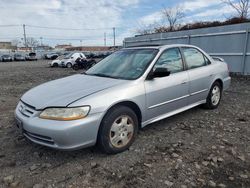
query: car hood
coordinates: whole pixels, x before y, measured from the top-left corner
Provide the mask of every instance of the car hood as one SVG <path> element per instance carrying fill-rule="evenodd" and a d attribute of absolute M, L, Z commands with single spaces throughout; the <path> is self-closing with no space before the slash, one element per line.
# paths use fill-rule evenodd
<path fill-rule="evenodd" d="M 80 99 L 90 95 L 109 88 L 119 85 L 129 81 L 101 77 L 91 76 L 80 74 L 52 81 L 46 83 L 38 86 L 30 90 L 24 94 L 21 98 L 23 102 L 36 108 L 38 111 L 47 107 L 65 107 L 74 102 Z"/>

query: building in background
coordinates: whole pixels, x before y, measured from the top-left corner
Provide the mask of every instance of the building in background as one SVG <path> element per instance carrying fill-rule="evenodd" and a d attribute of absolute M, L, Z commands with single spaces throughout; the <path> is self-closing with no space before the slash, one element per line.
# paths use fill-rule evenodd
<path fill-rule="evenodd" d="M 55 47 L 55 51 L 64 51 L 68 48 L 72 47 L 72 45 L 70 44 L 63 44 L 61 45 L 56 45 Z"/>
<path fill-rule="evenodd" d="M 18 46 L 17 51 L 23 52 L 27 52 L 32 51 L 32 48 L 30 47 L 19 47 Z"/>
<path fill-rule="evenodd" d="M 17 50 L 17 46 L 13 46 L 11 42 L 6 42 L 2 41 L 1 43 L 0 41 L 0 51 L 5 52 L 9 52 Z"/>
<path fill-rule="evenodd" d="M 33 50 L 39 52 L 49 51 L 53 49 L 53 48 L 47 45 L 40 45 L 42 46 L 33 47 Z"/>
<path fill-rule="evenodd" d="M 115 46 L 117 47 L 109 46 L 81 46 L 75 47 L 71 46 L 73 47 L 68 47 L 67 46 L 66 51 L 78 51 L 93 52 L 101 52 L 114 51 L 118 49 L 120 47 Z"/>

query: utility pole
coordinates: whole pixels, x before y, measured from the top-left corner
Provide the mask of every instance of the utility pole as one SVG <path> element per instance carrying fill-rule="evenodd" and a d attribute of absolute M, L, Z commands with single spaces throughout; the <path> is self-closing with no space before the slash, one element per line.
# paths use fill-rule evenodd
<path fill-rule="evenodd" d="M 114 42 L 114 48 L 116 44 L 116 43 L 115 39 L 116 41 L 116 36 L 115 27 L 113 27 L 113 34 L 114 40 L 113 38 Z"/>
<path fill-rule="evenodd" d="M 27 46 L 27 40 L 26 35 L 25 24 L 23 24 L 23 30 L 24 34 L 23 32 L 24 36 L 24 42 L 26 48 Z"/>
<path fill-rule="evenodd" d="M 39 45 L 43 46 L 43 41 L 42 43 L 43 37 L 40 37 L 40 42 L 41 44 Z"/>
<path fill-rule="evenodd" d="M 104 46 L 106 46 L 106 32 L 104 32 Z"/>

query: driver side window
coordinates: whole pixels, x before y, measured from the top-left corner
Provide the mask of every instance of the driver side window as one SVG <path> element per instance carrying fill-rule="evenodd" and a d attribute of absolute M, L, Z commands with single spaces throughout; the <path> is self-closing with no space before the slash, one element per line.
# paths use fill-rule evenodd
<path fill-rule="evenodd" d="M 168 49 L 162 53 L 160 57 L 157 61 L 154 67 L 154 71 L 157 68 L 167 68 L 171 73 L 175 73 L 183 71 L 183 64 L 181 54 L 179 48 L 170 48 L 172 49 Z"/>

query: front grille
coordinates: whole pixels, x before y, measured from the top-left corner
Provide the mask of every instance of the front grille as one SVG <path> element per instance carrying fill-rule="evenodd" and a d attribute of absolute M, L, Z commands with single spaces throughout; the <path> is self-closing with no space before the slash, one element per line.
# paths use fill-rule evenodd
<path fill-rule="evenodd" d="M 26 116 L 27 117 L 31 117 L 35 112 L 36 111 L 34 107 L 29 105 L 22 102 L 20 102 L 18 109 L 22 115 Z"/>
<path fill-rule="evenodd" d="M 47 144 L 54 145 L 54 143 L 53 139 L 47 136 L 45 136 L 29 132 L 25 130 L 23 130 L 23 134 L 27 137 L 32 140 L 34 140 Z"/>

